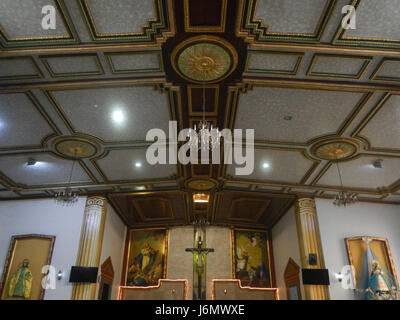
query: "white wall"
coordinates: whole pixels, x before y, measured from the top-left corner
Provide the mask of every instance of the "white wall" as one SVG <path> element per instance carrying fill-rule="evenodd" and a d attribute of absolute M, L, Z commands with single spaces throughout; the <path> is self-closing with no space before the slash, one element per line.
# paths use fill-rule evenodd
<path fill-rule="evenodd" d="M 100 275 L 101 264 L 110 256 L 113 265 L 114 271 L 114 278 L 111 295 L 111 300 L 116 300 L 118 296 L 119 287 L 121 282 L 121 276 L 123 261 L 125 242 L 126 233 L 127 229 L 123 222 L 115 212 L 113 208 L 107 203 L 107 212 L 104 230 L 101 255 L 99 269 L 99 273 Z M 96 300 L 98 296 L 99 285 L 97 285 Z"/>
<path fill-rule="evenodd" d="M 272 237 L 273 251 L 275 266 L 275 271 L 277 286 L 279 290 L 280 299 L 284 300 L 287 299 L 286 284 L 285 286 L 284 272 L 290 257 L 301 267 L 301 261 L 298 238 L 294 207 L 293 205 L 289 210 L 272 229 Z M 303 284 L 301 286 L 302 299 L 305 299 Z M 301 273 L 300 273 L 300 281 L 302 284 Z"/>
<path fill-rule="evenodd" d="M 231 237 L 231 229 L 227 227 L 208 226 L 210 227 L 206 227 L 206 246 L 209 248 L 214 248 L 214 252 L 212 252 L 207 255 L 206 266 L 206 273 L 207 299 L 211 300 L 212 292 L 212 279 L 233 279 L 232 270 L 232 260 Z"/>
<path fill-rule="evenodd" d="M 188 300 L 192 299 L 193 294 L 192 290 L 193 286 L 193 256 L 190 252 L 185 252 L 185 248 L 192 247 L 193 245 L 194 234 L 193 233 L 193 226 L 187 226 L 183 227 L 174 227 L 170 228 L 169 239 L 169 244 L 167 264 L 167 279 L 187 279 L 189 283 L 188 294 Z"/>
<path fill-rule="evenodd" d="M 10 241 L 12 235 L 34 234 L 54 235 L 56 237 L 51 264 L 55 267 L 57 271 L 62 270 L 64 274 L 63 279 L 56 282 L 56 290 L 46 290 L 45 299 L 51 300 L 56 299 L 70 299 L 72 286 L 69 282 L 69 273 L 71 268 L 76 262 L 84 211 L 86 201 L 86 197 L 81 197 L 75 205 L 70 207 L 66 207 L 56 204 L 53 199 L 6 201 L 0 201 L 0 268 L 2 273 Z"/>
<path fill-rule="evenodd" d="M 400 206 L 383 204 L 377 204 L 361 202 L 352 205 L 345 208 L 340 208 L 336 207 L 332 204 L 332 200 L 322 199 L 316 199 L 316 206 L 326 267 L 332 272 L 339 273 L 343 266 L 349 264 L 344 239 L 348 237 L 361 236 L 365 235 L 386 238 L 388 239 L 397 274 L 399 275 L 400 269 Z M 331 299 L 355 299 L 352 290 L 344 290 L 339 282 L 334 283 L 331 278 L 331 284 L 329 288 Z"/>

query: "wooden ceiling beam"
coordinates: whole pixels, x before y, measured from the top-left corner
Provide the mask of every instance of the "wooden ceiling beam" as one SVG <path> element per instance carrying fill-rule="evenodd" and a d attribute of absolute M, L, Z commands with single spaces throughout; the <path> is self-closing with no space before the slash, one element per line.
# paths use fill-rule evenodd
<path fill-rule="evenodd" d="M 313 80 L 309 80 L 294 78 L 277 78 L 253 76 L 243 76 L 242 83 L 251 85 L 268 87 L 291 88 L 297 89 L 320 90 L 340 91 L 349 92 L 389 92 L 395 94 L 400 94 L 400 85 L 393 84 L 379 83 L 352 82 L 346 81 Z"/>
<path fill-rule="evenodd" d="M 311 52 L 317 53 L 334 54 L 362 55 L 380 56 L 391 57 L 400 57 L 400 50 L 396 49 L 382 48 L 356 47 L 348 46 L 340 46 L 334 45 L 327 43 L 316 43 L 312 44 L 302 43 L 287 43 L 269 42 L 267 43 L 254 43 L 250 44 L 250 49 L 258 50 L 279 51 Z"/>
<path fill-rule="evenodd" d="M 159 76 L 155 76 L 151 77 L 136 77 L 114 78 L 79 80 L 55 81 L 25 83 L 0 85 L 0 92 L 20 91 L 19 92 L 23 91 L 39 89 L 46 90 L 63 90 L 74 89 L 95 88 L 116 87 L 137 85 L 141 86 L 163 84 L 167 85 L 165 77 Z"/>
<path fill-rule="evenodd" d="M 88 53 L 109 52 L 132 51 L 140 51 L 161 50 L 161 44 L 135 43 L 121 43 L 103 44 L 91 43 L 89 44 L 70 45 L 49 47 L 47 46 L 37 47 L 15 48 L 0 48 L 0 57 L 17 56 L 37 55 L 68 54 L 83 54 Z"/>

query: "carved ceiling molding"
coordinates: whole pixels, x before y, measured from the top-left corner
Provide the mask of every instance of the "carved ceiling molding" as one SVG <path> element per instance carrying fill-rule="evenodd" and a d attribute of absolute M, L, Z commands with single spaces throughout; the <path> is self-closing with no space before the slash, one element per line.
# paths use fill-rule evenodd
<path fill-rule="evenodd" d="M 321 16 L 319 18 L 315 23 L 316 27 L 313 33 L 295 33 L 273 32 L 268 32 L 268 22 L 256 17 L 256 11 L 259 0 L 239 0 L 239 12 L 242 13 L 237 15 L 236 30 L 236 35 L 245 39 L 246 42 L 251 44 L 259 42 L 278 41 L 284 41 L 288 42 L 292 41 L 297 42 L 307 42 L 318 43 L 324 31 L 336 3 L 336 0 L 327 0 Z"/>
<path fill-rule="evenodd" d="M 144 42 L 163 43 L 169 38 L 174 36 L 176 32 L 175 27 L 175 19 L 173 15 L 173 9 L 172 0 L 153 0 L 154 2 L 155 19 L 148 19 L 142 29 L 142 33 L 133 33 L 131 32 L 114 34 L 110 33 L 101 33 L 98 29 L 94 18 L 91 12 L 90 6 L 86 0 L 78 0 L 81 7 L 85 21 L 89 29 L 94 42 Z"/>

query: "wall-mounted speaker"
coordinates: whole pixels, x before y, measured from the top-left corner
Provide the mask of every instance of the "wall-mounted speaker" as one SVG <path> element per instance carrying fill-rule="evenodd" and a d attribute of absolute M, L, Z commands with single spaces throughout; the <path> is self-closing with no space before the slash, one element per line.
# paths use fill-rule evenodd
<path fill-rule="evenodd" d="M 328 285 L 330 284 L 329 275 L 328 269 L 302 269 L 302 276 L 303 284 L 306 285 Z"/>

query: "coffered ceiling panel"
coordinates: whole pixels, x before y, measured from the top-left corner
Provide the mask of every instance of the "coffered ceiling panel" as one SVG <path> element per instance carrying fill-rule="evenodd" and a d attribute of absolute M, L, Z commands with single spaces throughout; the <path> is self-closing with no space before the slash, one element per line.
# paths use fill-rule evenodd
<path fill-rule="evenodd" d="M 305 157 L 301 151 L 265 149 L 254 149 L 254 172 L 250 175 L 241 176 L 235 174 L 235 169 L 243 166 L 237 166 L 236 164 L 228 165 L 227 172 L 228 175 L 235 177 L 235 179 L 267 181 L 275 181 L 295 183 L 300 183 L 302 180 L 314 166 L 315 162 Z M 269 166 L 267 168 L 263 167 L 265 163 Z"/>
<path fill-rule="evenodd" d="M 370 119 L 366 119 L 366 125 L 362 131 L 361 129 L 360 135 L 365 137 L 370 141 L 372 148 L 400 149 L 400 95 L 390 95 L 387 100 L 383 100 L 377 105 L 378 110 L 374 117 Z"/>
<path fill-rule="evenodd" d="M 148 72 L 163 72 L 162 56 L 160 51 L 150 51 L 146 52 L 141 52 L 119 53 L 112 53 L 106 54 L 108 62 L 114 74 L 135 73 Z"/>
<path fill-rule="evenodd" d="M 342 56 L 336 55 L 321 55 L 317 54 L 313 56 L 313 60 L 307 73 L 308 75 L 313 76 L 323 77 L 330 78 L 346 78 L 359 79 L 370 64 L 372 57 L 351 56 L 343 55 Z"/>
<path fill-rule="evenodd" d="M 317 28 L 321 17 L 327 4 L 330 1 L 312 0 L 299 0 L 301 1 L 283 0 L 278 1 L 272 0 L 263 0 L 261 1 L 257 1 L 257 6 L 255 12 L 255 18 L 262 19 L 265 25 L 268 25 L 268 33 L 271 34 L 289 33 L 298 34 L 313 34 Z"/>
<path fill-rule="evenodd" d="M 299 66 L 301 62 L 303 55 L 302 53 L 284 53 L 264 51 L 249 51 L 247 58 L 246 67 L 246 72 L 253 73 L 264 73 L 281 74 L 292 75 L 296 74 Z"/>
<path fill-rule="evenodd" d="M 43 138 L 53 133 L 54 133 L 48 122 L 40 112 L 40 107 L 35 103 L 31 94 L 19 93 L 10 93 L 8 94 L 0 94 L 0 148 L 10 147 L 33 146 L 40 146 Z"/>
<path fill-rule="evenodd" d="M 157 37 L 161 39 L 174 33 L 174 21 L 172 21 L 171 14 L 172 9 L 170 0 L 137 0 L 133 1 L 127 0 L 112 1 L 104 0 L 79 0 L 82 11 L 93 40 L 97 42 L 120 41 L 118 42 L 129 41 L 153 41 Z M 166 31 L 166 34 L 161 34 Z"/>
<path fill-rule="evenodd" d="M 180 192 L 172 191 L 170 192 L 160 192 L 156 194 L 150 192 L 111 194 L 108 197 L 120 216 L 130 227 L 147 226 L 163 226 L 172 224 L 185 224 L 188 218 L 188 214 L 186 204 L 186 195 Z"/>
<path fill-rule="evenodd" d="M 373 189 L 390 186 L 393 183 L 397 181 L 399 177 L 393 173 L 400 172 L 400 158 L 389 158 L 387 157 L 383 158 L 382 168 L 374 168 L 372 161 L 380 157 L 363 156 L 355 160 L 340 163 L 339 166 L 341 172 L 343 183 L 346 187 Z M 317 183 L 319 185 L 340 186 L 340 182 L 336 164 L 333 164 Z"/>
<path fill-rule="evenodd" d="M 19 184 L 32 185 L 57 184 L 64 184 L 68 182 L 73 162 L 59 158 L 47 153 L 37 153 L 39 154 L 27 155 L 8 155 L 0 156 L 0 171 L 13 181 Z M 77 163 L 75 163 L 72 179 L 72 183 L 92 182 L 91 180 L 81 166 Z M 35 165 L 30 166 L 26 163 L 31 156 L 37 161 Z"/>
<path fill-rule="evenodd" d="M 396 59 L 384 58 L 381 62 L 376 70 L 371 77 L 372 80 L 379 81 L 390 81 L 399 82 L 400 84 L 400 59 Z"/>
<path fill-rule="evenodd" d="M 131 149 L 111 150 L 108 155 L 101 159 L 96 161 L 104 174 L 108 180 L 113 181 L 140 180 L 145 181 L 155 179 L 170 179 L 172 175 L 177 174 L 177 169 L 176 165 L 162 165 L 158 164 L 154 165 L 149 164 L 146 159 L 146 148 L 138 148 L 136 149 Z"/>
<path fill-rule="evenodd" d="M 31 79 L 35 79 L 42 78 L 41 72 L 34 61 L 31 57 L 18 57 L 14 58 L 0 58 L 0 81 L 9 80 Z"/>
<path fill-rule="evenodd" d="M 217 194 L 217 204 L 216 209 L 213 214 L 212 220 L 218 223 L 222 223 L 230 225 L 240 225 L 258 228 L 270 228 L 292 204 L 294 200 L 294 196 L 290 195 L 284 195 L 255 193 L 240 191 L 226 190 Z"/>
<path fill-rule="evenodd" d="M 280 141 L 284 142 L 305 143 L 311 139 L 315 138 L 322 135 L 333 134 L 338 130 L 357 105 L 364 94 L 357 93 L 309 90 L 274 88 L 268 88 L 256 87 L 245 94 L 241 95 L 236 116 L 235 128 L 241 129 L 254 128 L 256 140 Z M 291 117 L 290 120 L 285 120 L 285 117 Z"/>
<path fill-rule="evenodd" d="M 335 5 L 336 1 L 332 0 L 323 1 L 321 0 L 303 0 L 295 1 L 285 0 L 281 1 L 267 0 L 240 0 L 238 2 L 241 10 L 237 25 L 237 34 L 250 42 L 257 41 L 263 42 L 272 41 L 285 41 L 318 42 L 321 37 Z"/>
<path fill-rule="evenodd" d="M 386 45 L 400 45 L 400 36 L 399 32 L 400 28 L 400 21 L 398 18 L 400 14 L 400 0 L 387 0 L 378 2 L 369 0 L 357 0 L 352 2 L 356 7 L 356 28 L 345 30 L 343 34 L 339 39 L 339 43 L 344 42 L 365 44 L 373 46 Z"/>
<path fill-rule="evenodd" d="M 0 34 L 1 42 L 6 46 L 10 46 L 20 44 L 40 44 L 40 42 L 52 41 L 54 43 L 71 43 L 71 41 L 76 41 L 70 21 L 62 0 L 2 0 L 0 3 Z M 56 21 L 56 29 L 46 29 L 42 27 L 42 18 L 46 16 L 42 14 L 42 8 L 48 5 L 55 7 Z"/>
<path fill-rule="evenodd" d="M 143 26 L 147 24 L 147 20 L 154 20 L 156 17 L 155 13 L 154 0 L 137 0 L 133 1 L 125 0 L 120 1 L 98 0 L 83 0 L 82 3 L 87 6 L 90 17 L 93 21 L 95 27 L 98 34 L 104 35 L 121 34 L 135 34 L 142 33 Z"/>
<path fill-rule="evenodd" d="M 81 132 L 95 136 L 107 142 L 132 141 L 145 140 L 147 132 L 151 129 L 158 128 L 168 132 L 168 122 L 170 119 L 168 101 L 168 96 L 157 91 L 152 87 L 133 87 L 125 88 L 121 88 L 94 89 L 80 90 L 54 91 L 50 93 L 54 98 L 54 104 L 60 111 L 66 120 L 71 130 Z"/>
<path fill-rule="evenodd" d="M 92 75 L 100 75 L 104 74 L 103 68 L 96 54 L 91 54 L 89 55 L 74 55 L 52 56 L 41 56 L 40 58 L 48 71 L 52 77 L 64 77 Z"/>

